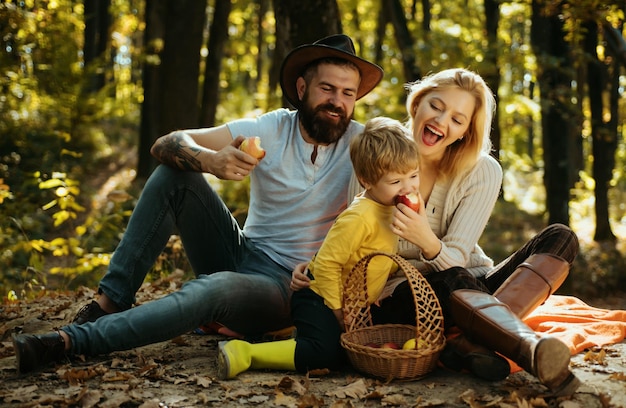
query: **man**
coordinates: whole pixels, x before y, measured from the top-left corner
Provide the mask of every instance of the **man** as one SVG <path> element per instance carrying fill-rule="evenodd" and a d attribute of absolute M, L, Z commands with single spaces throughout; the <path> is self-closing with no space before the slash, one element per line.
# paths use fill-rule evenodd
<path fill-rule="evenodd" d="M 73 324 L 44 335 L 18 335 L 13 339 L 19 371 L 24 373 L 63 358 L 66 353 L 93 355 L 132 348 L 169 339 L 202 325 L 217 322 L 241 334 L 253 336 L 292 325 L 289 309 L 291 271 L 299 264 L 308 261 L 317 250 L 337 215 L 347 207 L 347 189 L 351 174 L 348 146 L 351 139 L 362 131 L 363 126 L 352 120 L 355 102 L 373 89 L 382 79 L 382 68 L 356 56 L 352 40 L 344 35 L 334 35 L 295 49 L 284 60 L 281 70 L 281 87 L 285 96 L 298 110 L 279 109 L 254 119 L 241 119 L 215 128 L 175 131 L 157 140 L 150 152 L 162 162 L 148 180 L 122 239 L 99 286 L 99 297 L 80 311 Z M 150 268 L 175 230 L 179 232 L 187 255 L 197 278 L 188 282 L 178 291 L 158 300 L 133 308 L 136 293 Z M 219 196 L 208 184 L 201 173 L 210 173 L 224 180 L 240 180 L 249 175 L 251 187 L 248 218 L 242 231 Z M 238 149 L 245 137 L 259 136 L 267 155 L 259 161 Z"/>

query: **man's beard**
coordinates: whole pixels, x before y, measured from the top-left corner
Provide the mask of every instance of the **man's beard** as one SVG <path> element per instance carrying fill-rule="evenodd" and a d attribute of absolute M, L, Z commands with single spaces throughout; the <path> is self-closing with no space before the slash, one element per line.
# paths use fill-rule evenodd
<path fill-rule="evenodd" d="M 305 101 L 299 111 L 300 120 L 309 137 L 317 143 L 326 145 L 337 142 L 346 131 L 353 116 L 348 117 L 343 109 L 330 104 L 324 104 L 313 107 L 308 103 L 306 93 L 303 101 Z M 318 114 L 323 111 L 329 111 L 339 115 L 339 120 L 336 124 L 333 120 L 327 120 L 324 114 Z"/>

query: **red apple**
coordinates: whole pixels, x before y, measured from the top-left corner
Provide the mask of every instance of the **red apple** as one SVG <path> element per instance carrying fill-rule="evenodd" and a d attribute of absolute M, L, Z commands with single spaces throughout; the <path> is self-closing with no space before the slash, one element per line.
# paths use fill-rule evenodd
<path fill-rule="evenodd" d="M 393 342 L 386 342 L 379 347 L 382 349 L 392 349 L 396 350 L 400 349 L 400 347 L 397 343 Z"/>
<path fill-rule="evenodd" d="M 410 193 L 406 195 L 398 195 L 395 200 L 396 205 L 400 203 L 404 204 L 411 208 L 413 210 L 417 212 L 419 209 L 419 196 L 415 193 Z"/>
<path fill-rule="evenodd" d="M 240 145 L 239 149 L 248 154 L 260 160 L 265 156 L 266 152 L 261 146 L 261 142 L 259 137 L 251 137 L 244 140 Z"/>

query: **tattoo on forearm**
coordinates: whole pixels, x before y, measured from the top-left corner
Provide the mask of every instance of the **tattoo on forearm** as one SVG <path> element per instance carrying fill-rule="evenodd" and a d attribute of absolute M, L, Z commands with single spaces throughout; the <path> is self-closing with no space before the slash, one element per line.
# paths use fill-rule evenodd
<path fill-rule="evenodd" d="M 200 153 L 200 149 L 192 147 L 186 145 L 184 138 L 180 135 L 174 134 L 164 140 L 157 146 L 157 150 L 159 158 L 163 163 L 177 167 L 183 170 L 192 171 L 202 171 L 201 162 L 195 157 Z M 190 155 L 189 151 L 195 153 Z"/>

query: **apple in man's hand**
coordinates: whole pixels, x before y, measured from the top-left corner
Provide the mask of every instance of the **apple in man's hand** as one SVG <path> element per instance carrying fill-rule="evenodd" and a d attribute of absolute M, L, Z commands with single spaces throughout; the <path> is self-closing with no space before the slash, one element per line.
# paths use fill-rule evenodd
<path fill-rule="evenodd" d="M 259 136 L 247 138 L 240 145 L 239 149 L 248 154 L 254 157 L 259 160 L 263 158 L 266 154 L 265 150 L 261 146 L 261 142 Z"/>
<path fill-rule="evenodd" d="M 396 205 L 400 203 L 407 205 L 410 208 L 416 212 L 419 210 L 419 196 L 415 193 L 410 193 L 406 195 L 398 195 L 395 199 L 395 203 Z"/>

